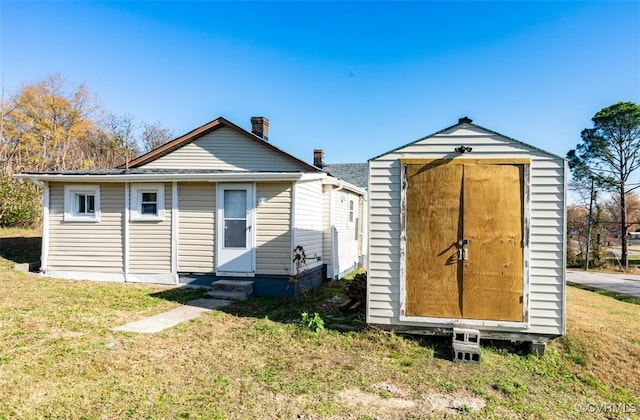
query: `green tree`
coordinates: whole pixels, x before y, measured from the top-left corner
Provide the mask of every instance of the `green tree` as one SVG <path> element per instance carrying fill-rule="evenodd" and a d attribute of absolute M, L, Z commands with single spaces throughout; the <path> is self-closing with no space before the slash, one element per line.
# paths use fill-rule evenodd
<path fill-rule="evenodd" d="M 628 269 L 628 241 L 627 232 L 629 227 L 627 205 L 627 199 L 633 190 L 637 189 L 640 185 L 633 177 L 640 166 L 640 106 L 632 102 L 618 102 L 597 112 L 592 119 L 593 128 L 584 129 L 581 133 L 582 142 L 568 152 L 567 158 L 575 180 L 593 180 L 596 184 L 605 188 L 612 192 L 615 202 L 620 210 L 619 225 L 622 245 L 621 256 L 623 268 Z"/>

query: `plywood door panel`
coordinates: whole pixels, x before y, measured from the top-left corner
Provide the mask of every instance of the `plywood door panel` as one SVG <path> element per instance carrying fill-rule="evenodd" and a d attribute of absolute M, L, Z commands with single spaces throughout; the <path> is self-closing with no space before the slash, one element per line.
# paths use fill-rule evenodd
<path fill-rule="evenodd" d="M 421 316 L 458 318 L 462 317 L 461 304 L 462 273 L 458 269 L 457 252 L 455 242 L 461 233 L 461 200 L 463 167 L 459 165 L 425 165 L 413 164 L 407 166 L 406 215 L 406 304 L 405 313 L 409 316 Z"/>
<path fill-rule="evenodd" d="M 524 178 L 522 165 L 464 165 L 464 192 L 463 213 L 464 237 L 470 240 L 468 246 L 468 259 L 464 262 L 463 317 L 469 319 L 523 321 L 523 186 Z"/>

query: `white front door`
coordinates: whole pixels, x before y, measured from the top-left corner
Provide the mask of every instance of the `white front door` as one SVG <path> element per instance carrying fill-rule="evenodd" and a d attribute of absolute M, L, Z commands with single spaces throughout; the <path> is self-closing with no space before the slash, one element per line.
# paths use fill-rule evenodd
<path fill-rule="evenodd" d="M 217 266 L 217 275 L 242 276 L 255 276 L 255 207 L 254 186 L 250 184 L 218 184 L 217 200 L 217 236 L 216 240 Z"/>

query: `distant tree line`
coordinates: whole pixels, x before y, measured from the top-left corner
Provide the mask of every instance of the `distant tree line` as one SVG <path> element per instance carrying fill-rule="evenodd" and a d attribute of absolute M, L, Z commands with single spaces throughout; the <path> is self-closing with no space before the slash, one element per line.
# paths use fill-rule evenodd
<path fill-rule="evenodd" d="M 595 189 L 592 193 L 590 188 L 574 182 L 570 184 L 570 190 L 582 197 L 579 202 L 567 207 L 567 231 L 568 235 L 567 254 L 567 263 L 568 267 L 581 268 L 585 267 L 588 258 L 588 268 L 601 268 L 606 266 L 614 259 L 612 255 L 605 255 L 605 250 L 611 246 L 621 246 L 622 240 L 619 228 L 620 212 L 620 206 L 614 198 L 602 199 L 599 191 Z M 626 196 L 626 217 L 628 225 L 628 233 L 640 231 L 640 197 L 632 192 Z M 615 265 L 623 265 L 621 255 L 617 255 L 618 261 L 614 262 Z"/>
<path fill-rule="evenodd" d="M 137 123 L 131 115 L 115 115 L 104 109 L 85 84 L 72 86 L 59 74 L 53 74 L 42 80 L 26 84 L 16 91 L 0 99 L 0 226 L 33 226 L 39 222 L 40 193 L 31 183 L 15 179 L 12 175 L 29 171 L 33 172 L 98 169 L 119 166 L 137 155 L 155 148 L 172 139 L 174 133 L 157 123 Z"/>

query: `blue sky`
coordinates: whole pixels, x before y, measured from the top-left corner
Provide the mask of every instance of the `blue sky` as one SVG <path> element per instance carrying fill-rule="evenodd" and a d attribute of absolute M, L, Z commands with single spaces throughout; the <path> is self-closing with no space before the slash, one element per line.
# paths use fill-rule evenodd
<path fill-rule="evenodd" d="M 0 3 L 1 69 L 5 93 L 54 73 L 60 73 L 72 84 L 84 82 L 109 112 L 132 115 L 138 122 L 159 122 L 179 136 L 221 115 L 248 130 L 250 116 L 269 117 L 271 143 L 309 162 L 314 148 L 324 148 L 327 163 L 361 162 L 456 123 L 461 116 L 469 116 L 475 123 L 562 156 L 580 141 L 580 130 L 591 126 L 591 117 L 602 108 L 620 100 L 640 103 L 640 1 L 552 2 L 266 2 L 128 2 L 41 2 L 4 0 Z"/>

